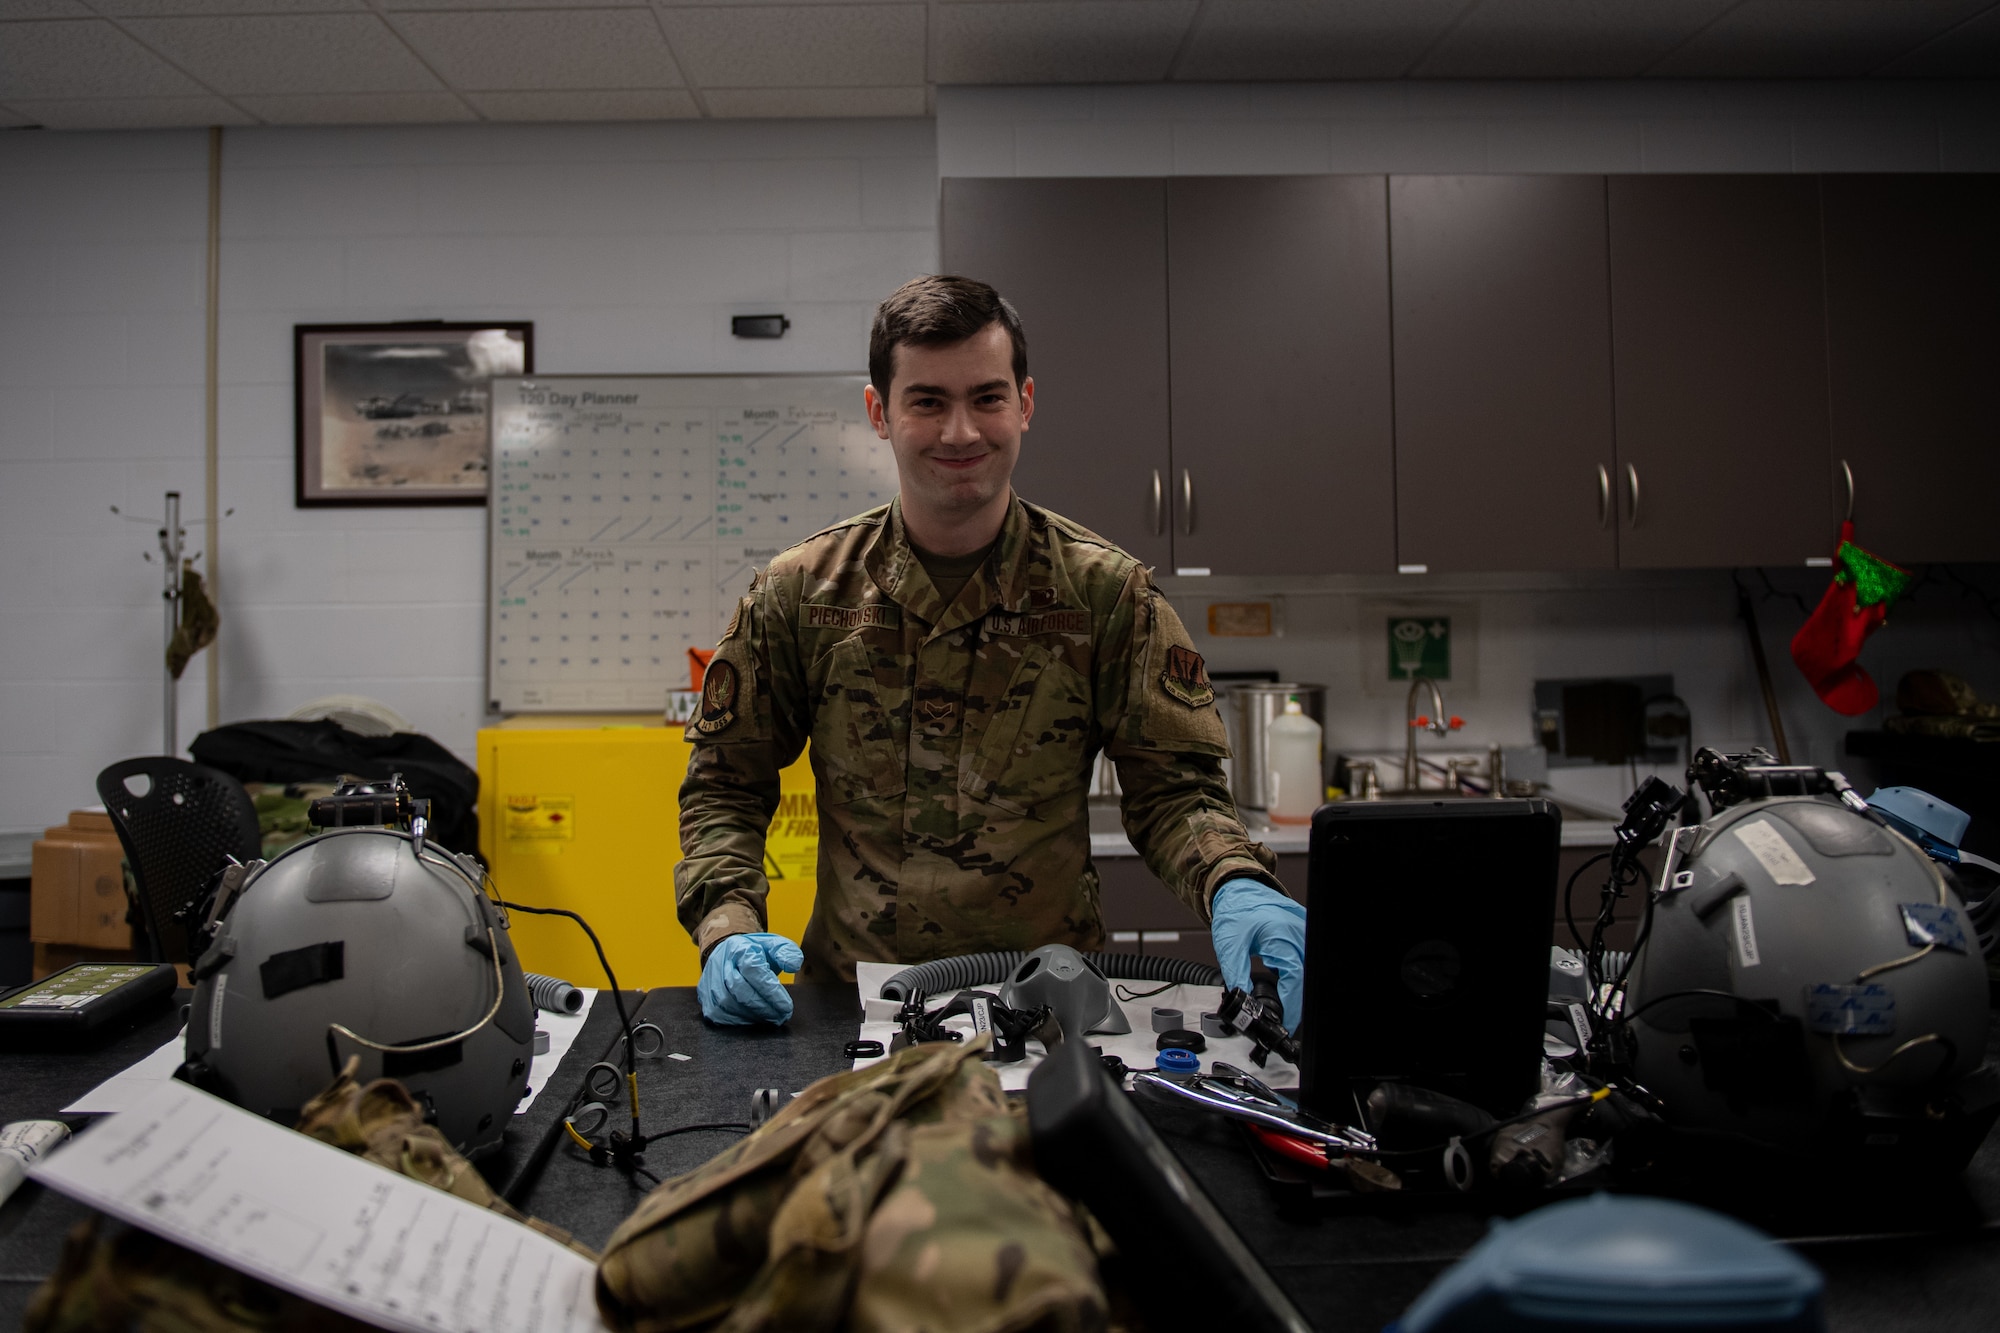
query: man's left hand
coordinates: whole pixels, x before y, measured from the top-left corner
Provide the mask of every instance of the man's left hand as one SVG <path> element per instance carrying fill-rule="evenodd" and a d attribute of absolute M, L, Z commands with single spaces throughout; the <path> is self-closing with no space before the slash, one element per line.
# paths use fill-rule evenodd
<path fill-rule="evenodd" d="M 1239 877 L 1225 882 L 1215 893 L 1211 902 L 1211 937 L 1226 987 L 1250 990 L 1250 958 L 1255 954 L 1277 974 L 1286 1028 L 1295 1030 L 1302 1017 L 1306 909 L 1287 895 L 1259 881 Z"/>

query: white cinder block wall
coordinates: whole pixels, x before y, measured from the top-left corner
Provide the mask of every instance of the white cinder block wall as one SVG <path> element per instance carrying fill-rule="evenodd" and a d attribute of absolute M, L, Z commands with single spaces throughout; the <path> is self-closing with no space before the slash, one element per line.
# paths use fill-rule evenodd
<path fill-rule="evenodd" d="M 223 503 L 223 718 L 278 716 L 314 695 L 340 690 L 380 696 L 469 760 L 483 708 L 483 510 L 298 510 L 292 507 L 291 325 L 303 322 L 532 318 L 542 372 L 858 370 L 872 302 L 936 260 L 935 181 L 945 175 L 1483 171 L 1986 170 L 2000 166 L 2000 117 L 1991 88 L 1947 83 L 1710 84 L 1706 83 L 1262 85 L 941 90 L 937 120 L 230 130 L 225 145 L 220 418 Z M 159 745 L 157 567 L 139 562 L 153 534 L 105 511 L 156 512 L 162 490 L 179 487 L 199 517 L 206 144 L 200 133 L 62 134 L 0 133 L 0 829 L 35 828 L 86 802 L 101 765 Z M 1481 617 L 1480 691 L 1464 701 L 1468 743 L 1528 740 L 1525 688 L 1535 676 L 1671 670 L 1690 699 L 1701 741 L 1740 743 L 1762 739 L 1725 577 L 1431 583 L 1420 591 L 1474 597 Z M 1266 666 L 1347 688 L 1328 742 L 1360 749 L 1400 744 L 1401 704 L 1356 693 L 1359 597 L 1381 583 L 1317 581 L 1290 596 L 1285 640 L 1202 642 L 1217 666 Z M 1868 650 L 1889 682 L 1905 661 L 1956 665 L 1997 696 L 1995 627 L 1952 593 L 1928 590 Z M 1845 724 L 1811 705 L 1782 651 L 1798 613 L 1770 603 L 1766 631 L 1801 750 L 1830 763 Z M 728 335 L 728 315 L 774 309 L 795 323 L 780 343 L 740 343 Z M 203 662 L 195 660 L 182 689 L 183 738 L 203 725 Z M 1174 593 L 1192 624 L 1223 585 Z M 1623 776 L 1597 775 L 1606 799 L 1622 794 Z"/>
<path fill-rule="evenodd" d="M 873 302 L 936 262 L 934 132 L 930 121 L 742 121 L 617 125 L 229 131 L 224 149 L 219 432 L 224 523 L 221 580 L 224 720 L 279 716 L 316 695 L 347 690 L 382 698 L 469 761 L 483 715 L 485 510 L 468 508 L 303 510 L 294 509 L 293 324 L 408 319 L 532 319 L 540 372 L 861 371 Z M 162 490 L 177 486 L 200 516 L 206 143 L 201 133 L 76 135 L 0 133 L 0 562 L 12 575 L 0 583 L 0 829 L 39 827 L 94 799 L 91 779 L 105 763 L 160 746 L 158 566 L 140 563 L 154 530 L 117 522 L 106 506 L 157 514 Z M 734 340 L 730 314 L 783 311 L 794 325 L 780 342 Z M 182 684 L 182 742 L 204 726 L 204 663 L 197 657 Z"/>

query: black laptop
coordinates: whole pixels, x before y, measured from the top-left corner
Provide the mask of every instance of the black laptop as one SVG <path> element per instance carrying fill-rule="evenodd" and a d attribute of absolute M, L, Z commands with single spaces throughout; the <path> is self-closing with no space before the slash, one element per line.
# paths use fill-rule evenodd
<path fill-rule="evenodd" d="M 1538 1087 L 1560 843 L 1560 813 L 1546 800 L 1459 799 L 1362 801 L 1326 805 L 1316 813 L 1311 830 L 1301 1101 L 1317 1113 L 1352 1123 L 1357 1097 L 1385 1079 L 1412 1083 L 1467 1100 L 1499 1116 L 1513 1115 Z"/>

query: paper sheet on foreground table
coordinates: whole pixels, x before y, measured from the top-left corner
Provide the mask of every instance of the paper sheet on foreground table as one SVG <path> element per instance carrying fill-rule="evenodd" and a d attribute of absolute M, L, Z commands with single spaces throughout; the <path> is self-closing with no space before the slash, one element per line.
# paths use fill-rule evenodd
<path fill-rule="evenodd" d="M 62 1109 L 62 1114 L 109 1114 L 129 1109 L 160 1083 L 168 1081 L 184 1060 L 185 1030 L 163 1045 Z M 596 989 L 582 989 L 586 1001 L 581 1012 L 571 1015 L 536 1010 L 536 1024 L 551 1037 L 548 1052 L 532 1057 L 528 1091 L 514 1111 L 518 1115 L 526 1112 L 555 1074 L 562 1059 L 578 1037 L 600 994 Z"/>
<path fill-rule="evenodd" d="M 486 1333 L 597 1333 L 605 1329 L 593 1300 L 594 1267 L 586 1258 L 509 1219 L 325 1145 L 180 1083 L 163 1082 L 133 1106 L 95 1125 L 29 1171 L 31 1178 L 113 1216 L 334 1310 L 403 1333 L 465 1330 Z"/>

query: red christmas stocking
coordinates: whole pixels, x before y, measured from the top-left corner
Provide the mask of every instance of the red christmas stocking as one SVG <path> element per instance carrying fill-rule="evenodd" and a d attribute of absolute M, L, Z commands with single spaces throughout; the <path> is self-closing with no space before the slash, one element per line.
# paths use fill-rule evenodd
<path fill-rule="evenodd" d="M 1829 707 L 1846 716 L 1857 716 L 1871 710 L 1879 700 L 1879 687 L 1857 661 L 1861 645 L 1886 619 L 1888 609 L 1911 581 L 1910 573 L 1852 544 L 1853 523 L 1843 523 L 1836 559 L 1836 573 L 1822 600 L 1791 642 L 1791 656 L 1813 689 Z"/>

